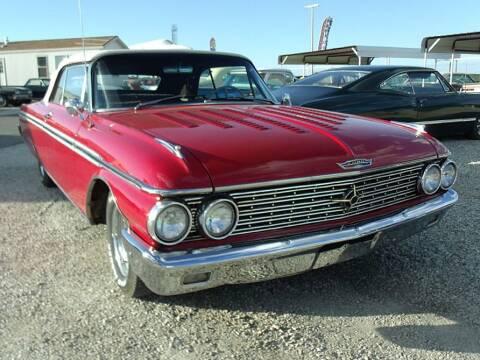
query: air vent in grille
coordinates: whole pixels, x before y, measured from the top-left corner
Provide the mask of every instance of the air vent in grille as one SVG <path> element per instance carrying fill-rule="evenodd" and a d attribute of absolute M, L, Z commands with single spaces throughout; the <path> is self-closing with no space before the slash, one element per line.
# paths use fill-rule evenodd
<path fill-rule="evenodd" d="M 243 234 L 337 220 L 379 209 L 418 197 L 417 184 L 424 163 L 417 164 L 334 179 L 326 179 L 315 181 L 244 190 L 232 191 L 228 194 L 236 201 L 240 211 L 239 222 L 232 236 Z M 203 200 L 201 196 L 185 198 L 196 217 L 197 208 Z M 187 240 L 195 240 L 201 238 L 194 227 Z"/>

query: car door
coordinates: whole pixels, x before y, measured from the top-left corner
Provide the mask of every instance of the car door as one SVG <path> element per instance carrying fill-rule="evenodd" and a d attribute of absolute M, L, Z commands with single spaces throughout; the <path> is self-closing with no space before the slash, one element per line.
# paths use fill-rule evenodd
<path fill-rule="evenodd" d="M 87 161 L 74 150 L 78 145 L 77 133 L 82 121 L 84 114 L 70 114 L 67 110 L 67 105 L 74 100 L 78 100 L 85 104 L 87 98 L 86 93 L 86 73 L 84 65 L 73 65 L 67 67 L 63 70 L 54 90 L 47 106 L 47 111 L 44 115 L 44 120 L 49 127 L 57 134 L 57 141 L 52 141 L 48 156 L 50 160 L 46 167 L 48 172 L 54 180 L 76 205 L 83 204 L 83 198 L 81 193 L 78 188 L 78 184 L 79 174 L 86 165 Z"/>
<path fill-rule="evenodd" d="M 418 111 L 418 116 L 417 123 L 427 125 L 432 125 L 454 123 L 461 121 L 464 114 L 464 102 L 461 95 L 452 89 L 435 71 L 422 71 L 412 71 L 408 73 L 415 95 Z"/>
<path fill-rule="evenodd" d="M 381 82 L 376 91 L 370 92 L 370 99 L 366 92 L 363 99 L 371 109 L 362 113 L 364 115 L 375 117 L 388 120 L 406 122 L 415 122 L 417 119 L 417 104 L 409 78 L 407 73 L 404 72 L 393 75 L 382 82 Z"/>
<path fill-rule="evenodd" d="M 32 91 L 32 97 L 35 99 L 37 99 L 41 97 L 39 91 L 42 84 L 41 80 L 39 79 L 29 79 L 25 85 L 25 87 L 26 87 Z"/>

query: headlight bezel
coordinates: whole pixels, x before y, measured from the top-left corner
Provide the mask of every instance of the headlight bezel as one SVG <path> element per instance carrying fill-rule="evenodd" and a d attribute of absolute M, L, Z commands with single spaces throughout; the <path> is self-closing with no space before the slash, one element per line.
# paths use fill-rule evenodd
<path fill-rule="evenodd" d="M 150 235 L 155 241 L 163 245 L 170 246 L 178 244 L 182 242 L 189 234 L 191 230 L 193 223 L 193 219 L 191 211 L 187 205 L 179 201 L 165 199 L 155 204 L 155 205 L 150 211 L 148 215 L 147 224 L 147 228 Z M 182 208 L 187 214 L 188 224 L 183 232 L 181 237 L 173 241 L 163 238 L 157 234 L 156 227 L 157 222 L 158 218 L 164 211 L 173 206 L 177 206 Z"/>
<path fill-rule="evenodd" d="M 458 177 L 458 168 L 457 164 L 453 161 L 449 159 L 448 159 L 442 164 L 441 169 L 441 187 L 443 190 L 447 190 L 449 189 L 455 184 Z M 444 173 L 444 168 L 448 165 L 453 165 L 455 168 L 455 175 L 453 181 L 449 186 L 445 186 L 443 185 Z"/>
<path fill-rule="evenodd" d="M 442 180 L 442 171 L 440 165 L 436 163 L 432 163 L 425 167 L 419 180 L 419 190 L 425 194 L 428 195 L 432 195 L 434 194 L 440 189 Z M 436 188 L 432 191 L 427 191 L 424 185 L 424 182 L 429 171 L 429 170 L 433 168 L 438 168 L 438 169 L 440 173 L 440 179 Z"/>
<path fill-rule="evenodd" d="M 226 238 L 232 234 L 236 227 L 238 223 L 239 219 L 239 210 L 237 205 L 232 199 L 221 197 L 223 198 L 218 198 L 204 202 L 199 212 L 198 219 L 199 229 L 203 235 L 211 239 L 216 240 L 221 240 Z M 234 212 L 234 216 L 233 217 L 234 221 L 229 231 L 219 236 L 210 233 L 207 228 L 206 223 L 207 214 L 211 210 L 216 206 L 223 202 L 228 203 L 232 208 Z"/>

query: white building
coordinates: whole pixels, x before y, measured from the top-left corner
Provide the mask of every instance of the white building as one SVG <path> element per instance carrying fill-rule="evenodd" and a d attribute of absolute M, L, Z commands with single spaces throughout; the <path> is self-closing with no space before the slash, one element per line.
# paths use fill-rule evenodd
<path fill-rule="evenodd" d="M 129 46 L 130 49 L 143 50 L 168 50 L 189 49 L 191 50 L 192 48 L 187 46 L 176 44 L 171 41 L 167 39 L 158 39 L 150 41 L 136 44 L 132 45 Z"/>
<path fill-rule="evenodd" d="M 0 85 L 24 85 L 29 78 L 49 78 L 54 72 L 56 68 L 63 59 L 75 53 L 82 51 L 83 42 L 81 38 L 71 38 L 67 39 L 58 39 L 8 42 L 8 41 L 0 42 Z M 118 36 L 105 36 L 103 37 L 92 37 L 84 38 L 85 46 L 86 51 L 100 50 L 124 49 L 128 48 Z"/>

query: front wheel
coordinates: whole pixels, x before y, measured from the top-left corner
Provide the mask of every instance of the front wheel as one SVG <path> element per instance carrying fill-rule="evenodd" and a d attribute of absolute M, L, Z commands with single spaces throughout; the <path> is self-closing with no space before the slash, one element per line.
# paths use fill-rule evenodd
<path fill-rule="evenodd" d="M 44 186 L 49 188 L 54 187 L 55 187 L 55 184 L 46 171 L 42 163 L 39 162 L 38 165 L 38 169 L 40 174 L 41 182 Z"/>
<path fill-rule="evenodd" d="M 106 210 L 107 234 L 106 232 L 109 249 L 109 253 L 115 280 L 120 289 L 129 297 L 140 298 L 150 294 L 150 292 L 139 277 L 133 272 L 131 267 L 130 258 L 125 246 L 126 239 L 122 236 L 122 230 L 128 230 L 128 224 L 126 220 L 119 210 L 115 202 L 113 195 L 110 193 L 108 197 Z"/>
<path fill-rule="evenodd" d="M 7 105 L 7 100 L 5 96 L 1 95 L 0 96 L 0 108 L 8 106 Z"/>
<path fill-rule="evenodd" d="M 475 122 L 472 123 L 471 128 L 467 135 L 470 138 L 476 140 L 480 140 L 480 118 L 477 118 Z"/>

